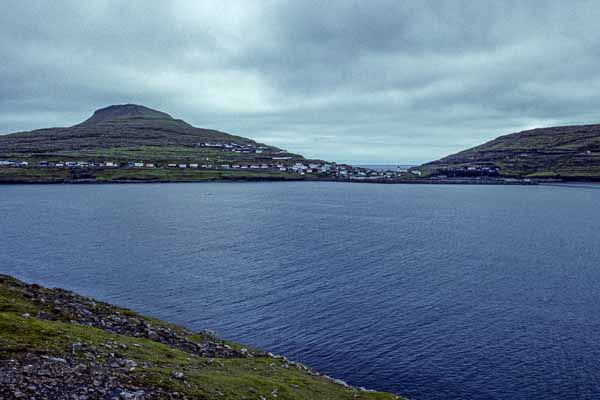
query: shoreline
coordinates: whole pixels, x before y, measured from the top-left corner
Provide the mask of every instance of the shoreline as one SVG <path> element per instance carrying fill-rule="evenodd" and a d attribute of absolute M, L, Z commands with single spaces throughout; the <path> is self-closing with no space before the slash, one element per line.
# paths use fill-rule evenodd
<path fill-rule="evenodd" d="M 148 398 L 191 399 L 196 398 L 215 399 L 262 398 L 292 395 L 296 398 L 310 398 L 315 400 L 386 399 L 404 399 L 396 394 L 375 391 L 350 385 L 344 381 L 318 372 L 301 363 L 289 360 L 285 357 L 218 338 L 214 332 L 206 330 L 198 332 L 61 288 L 47 288 L 0 273 L 0 340 L 3 344 L 0 354 L 0 398 L 27 398 L 27 392 L 46 398 L 63 398 L 63 395 L 79 394 L 88 398 L 143 399 Z M 252 384 L 248 385 L 248 377 L 252 377 Z"/>
<path fill-rule="evenodd" d="M 420 179 L 400 180 L 378 179 L 363 180 L 355 179 L 334 179 L 303 177 L 275 177 L 238 178 L 190 179 L 133 179 L 103 180 L 88 179 L 66 180 L 43 180 L 38 179 L 32 180 L 21 179 L 9 180 L 0 180 L 0 186 L 7 185 L 97 185 L 116 184 L 120 185 L 129 184 L 153 184 L 176 183 L 235 183 L 258 182 L 319 182 L 363 184 L 400 185 L 458 185 L 521 186 L 529 186 L 570 183 L 600 183 L 600 179 L 589 179 L 577 178 L 559 179 L 503 180 L 449 179 Z"/>

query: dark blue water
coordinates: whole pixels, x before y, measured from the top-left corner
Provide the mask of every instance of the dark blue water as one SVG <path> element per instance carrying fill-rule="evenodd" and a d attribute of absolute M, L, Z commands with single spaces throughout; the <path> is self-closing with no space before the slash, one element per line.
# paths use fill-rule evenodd
<path fill-rule="evenodd" d="M 212 328 L 225 337 L 286 355 L 353 384 L 401 393 L 415 399 L 591 399 L 600 397 L 600 187 L 388 185 L 301 183 L 230 183 L 139 185 L 0 186 L 0 272 L 43 284 L 68 288 L 196 329 Z"/>

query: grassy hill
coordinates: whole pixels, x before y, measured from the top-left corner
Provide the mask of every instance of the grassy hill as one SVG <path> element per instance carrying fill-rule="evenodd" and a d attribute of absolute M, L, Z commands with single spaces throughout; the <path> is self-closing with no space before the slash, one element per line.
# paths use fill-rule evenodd
<path fill-rule="evenodd" d="M 515 177 L 537 177 L 579 179 L 600 179 L 600 125 L 578 125 L 533 129 L 505 135 L 481 145 L 424 165 L 423 169 L 431 173 L 471 167 L 494 166 L 499 168 L 500 175 Z"/>
<path fill-rule="evenodd" d="M 4 135 L 0 135 L 0 159 L 16 159 L 36 163 L 40 161 L 64 161 L 85 160 L 126 162 L 134 160 L 155 163 L 197 163 L 266 162 L 272 160 L 272 156 L 289 157 L 293 160 L 303 160 L 302 156 L 284 152 L 276 147 L 262 144 L 246 138 L 210 129 L 196 128 L 181 120 L 173 118 L 168 114 L 139 105 L 127 104 L 110 106 L 96 111 L 90 118 L 81 123 L 70 127 L 41 129 Z M 262 149 L 258 152 L 243 153 L 199 146 L 206 143 L 233 143 Z"/>
<path fill-rule="evenodd" d="M 0 275 L 0 399 L 218 399 L 255 400 L 278 399 L 301 400 L 400 399 L 392 394 L 371 392 L 350 387 L 318 373 L 303 365 L 269 353 L 220 340 L 211 332 L 196 332 L 60 289 L 47 289 L 34 284 L 26 284 L 8 276 Z"/>

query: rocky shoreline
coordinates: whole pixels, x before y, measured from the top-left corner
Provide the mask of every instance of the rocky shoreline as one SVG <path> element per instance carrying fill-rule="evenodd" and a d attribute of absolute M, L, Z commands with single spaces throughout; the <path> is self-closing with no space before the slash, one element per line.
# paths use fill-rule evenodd
<path fill-rule="evenodd" d="M 137 314 L 133 312 L 61 289 L 47 289 L 35 284 L 27 284 L 5 275 L 0 275 L 0 399 L 63 399 L 76 400 L 99 399 L 302 399 L 400 399 L 398 396 L 351 387 L 342 381 L 324 376 L 299 363 L 290 361 L 283 357 L 220 340 L 210 331 L 196 332 Z"/>

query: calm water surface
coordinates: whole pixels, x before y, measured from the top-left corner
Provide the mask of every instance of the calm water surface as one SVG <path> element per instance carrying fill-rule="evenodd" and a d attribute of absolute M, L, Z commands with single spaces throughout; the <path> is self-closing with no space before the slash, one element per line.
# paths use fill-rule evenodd
<path fill-rule="evenodd" d="M 415 399 L 600 399 L 600 186 L 556 187 L 338 184 L 301 183 L 235 183 L 119 185 L 0 186 L 0 272 L 46 285 L 65 287 L 196 329 L 212 328 L 227 338 L 280 353 L 356 385 L 401 393 Z"/>

